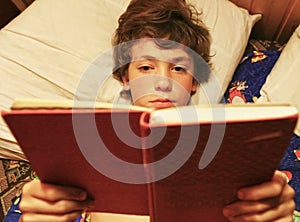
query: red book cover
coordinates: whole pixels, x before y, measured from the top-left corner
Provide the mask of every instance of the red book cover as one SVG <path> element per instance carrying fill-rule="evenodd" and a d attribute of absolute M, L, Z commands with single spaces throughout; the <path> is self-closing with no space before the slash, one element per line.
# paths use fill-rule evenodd
<path fill-rule="evenodd" d="M 46 182 L 76 186 L 86 189 L 91 197 L 96 200 L 94 211 L 142 215 L 150 215 L 151 222 L 179 221 L 195 221 L 222 222 L 227 220 L 221 215 L 223 206 L 236 200 L 236 192 L 239 188 L 260 183 L 269 180 L 278 166 L 292 135 L 298 116 L 297 109 L 287 106 L 267 107 L 245 106 L 247 107 L 221 106 L 215 109 L 209 109 L 191 106 L 174 109 L 151 111 L 100 109 L 23 109 L 1 112 L 4 118 L 40 179 Z"/>
<path fill-rule="evenodd" d="M 7 113 L 3 113 L 5 120 L 11 129 L 16 138 L 33 168 L 41 180 L 49 183 L 62 184 L 80 187 L 86 189 L 89 193 L 90 197 L 95 200 L 95 206 L 94 211 L 149 215 L 146 183 L 140 183 L 135 178 L 145 177 L 143 166 L 143 161 L 141 149 L 132 148 L 120 139 L 123 133 L 126 136 L 129 126 L 137 137 L 130 137 L 131 143 L 140 144 L 139 129 L 139 120 L 142 112 L 134 111 L 129 113 L 107 110 L 46 110 L 17 110 Z M 126 126 L 126 121 L 131 123 Z M 130 167 L 136 165 L 141 167 Z"/>
<path fill-rule="evenodd" d="M 261 110 L 250 106 L 246 111 L 241 107 L 236 109 L 237 113 L 226 113 L 233 111 L 221 108 L 214 110 L 215 120 L 209 121 L 202 120 L 194 123 L 190 120 L 195 116 L 203 114 L 200 110 L 195 111 L 191 109 L 183 110 L 178 109 L 178 121 L 168 122 L 172 113 L 161 111 L 162 115 L 155 115 L 151 118 L 160 118 L 162 122 L 154 123 L 146 121 L 141 124 L 143 129 L 145 162 L 148 162 L 148 172 L 151 177 L 148 189 L 151 194 L 149 202 L 153 221 L 158 222 L 170 221 L 175 222 L 189 221 L 224 222 L 228 220 L 222 215 L 222 210 L 225 205 L 236 201 L 236 192 L 240 188 L 261 183 L 271 179 L 281 160 L 290 141 L 297 118 L 297 114 L 275 116 L 276 110 L 269 107 L 260 114 Z M 238 119 L 239 112 L 243 112 L 246 118 Z"/>

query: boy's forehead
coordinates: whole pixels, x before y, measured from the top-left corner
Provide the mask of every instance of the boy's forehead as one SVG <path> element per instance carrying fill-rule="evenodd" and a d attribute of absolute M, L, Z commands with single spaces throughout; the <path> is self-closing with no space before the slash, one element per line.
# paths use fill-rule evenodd
<path fill-rule="evenodd" d="M 144 38 L 146 39 L 141 39 L 134 42 L 131 49 L 132 60 L 144 60 L 153 59 L 163 61 L 171 61 L 173 62 L 178 60 L 185 61 L 183 60 L 190 61 L 192 56 L 189 54 L 184 46 L 179 44 L 179 43 L 174 45 L 173 47 L 160 47 L 154 40 L 149 38 Z"/>

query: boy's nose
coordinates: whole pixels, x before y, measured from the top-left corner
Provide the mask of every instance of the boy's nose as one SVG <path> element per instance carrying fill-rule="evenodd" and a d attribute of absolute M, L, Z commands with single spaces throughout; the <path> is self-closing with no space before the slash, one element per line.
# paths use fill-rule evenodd
<path fill-rule="evenodd" d="M 170 78 L 163 76 L 157 76 L 157 80 L 155 82 L 155 90 L 158 91 L 171 91 L 172 89 L 172 80 Z"/>

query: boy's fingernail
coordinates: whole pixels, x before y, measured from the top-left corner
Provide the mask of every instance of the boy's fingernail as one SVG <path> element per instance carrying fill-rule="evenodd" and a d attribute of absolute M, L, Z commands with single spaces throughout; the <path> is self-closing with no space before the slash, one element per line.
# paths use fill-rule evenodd
<path fill-rule="evenodd" d="M 229 221 L 233 221 L 233 217 L 229 217 L 227 218 Z"/>
<path fill-rule="evenodd" d="M 223 209 L 223 215 L 227 217 L 230 216 L 227 214 L 229 214 L 227 209 Z"/>
<path fill-rule="evenodd" d="M 244 199 L 245 195 L 243 191 L 239 190 L 241 191 L 238 191 L 237 195 L 239 199 L 242 199 L 240 200 Z"/>
<path fill-rule="evenodd" d="M 227 217 L 228 217 L 232 216 L 230 214 L 230 209 L 227 208 L 229 207 L 224 207 L 223 210 L 223 215 Z"/>
<path fill-rule="evenodd" d="M 84 190 L 84 192 L 81 192 L 79 196 L 80 200 L 85 200 L 87 198 L 87 194 Z"/>
<path fill-rule="evenodd" d="M 87 197 L 87 193 L 85 191 L 77 190 L 78 191 L 74 191 L 73 194 L 74 198 L 77 200 L 82 201 L 86 199 Z"/>

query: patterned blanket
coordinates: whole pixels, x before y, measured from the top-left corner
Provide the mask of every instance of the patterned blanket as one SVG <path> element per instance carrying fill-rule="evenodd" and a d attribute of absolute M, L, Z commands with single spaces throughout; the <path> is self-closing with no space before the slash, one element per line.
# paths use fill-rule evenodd
<path fill-rule="evenodd" d="M 3 221 L 4 216 L 10 207 L 13 200 L 20 191 L 23 185 L 27 182 L 34 178 L 34 173 L 28 162 L 22 161 L 20 161 L 4 159 L 0 159 L 0 199 L 1 203 L 0 208 L 1 206 L 0 215 L 0 221 Z"/>

